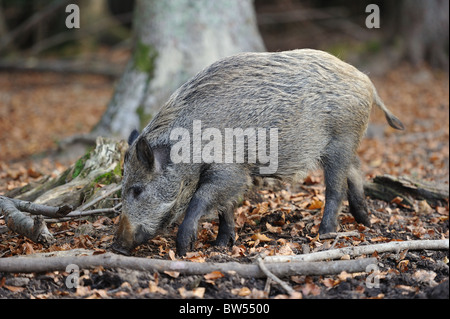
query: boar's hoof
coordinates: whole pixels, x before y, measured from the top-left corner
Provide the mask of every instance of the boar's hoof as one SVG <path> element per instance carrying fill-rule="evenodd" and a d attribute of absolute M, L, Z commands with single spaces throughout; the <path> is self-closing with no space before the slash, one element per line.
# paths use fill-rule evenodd
<path fill-rule="evenodd" d="M 322 222 L 319 229 L 319 235 L 327 234 L 328 233 L 332 232 L 336 232 L 339 225 L 328 222 L 328 223 L 323 221 Z"/>
<path fill-rule="evenodd" d="M 187 255 L 185 254 L 189 251 L 192 251 L 194 248 L 195 240 L 191 240 L 187 242 L 179 242 L 177 239 L 176 248 L 176 254 L 181 257 Z"/>
<path fill-rule="evenodd" d="M 185 256 L 187 251 L 191 251 L 195 248 L 194 247 L 197 237 L 196 228 L 191 227 L 181 224 L 179 229 L 176 240 L 176 254 L 179 256 Z"/>
<path fill-rule="evenodd" d="M 231 246 L 233 245 L 235 241 L 235 237 L 234 232 L 232 233 L 227 233 L 229 234 L 223 233 L 219 233 L 216 239 L 213 244 L 213 245 L 223 247 L 227 246 Z"/>

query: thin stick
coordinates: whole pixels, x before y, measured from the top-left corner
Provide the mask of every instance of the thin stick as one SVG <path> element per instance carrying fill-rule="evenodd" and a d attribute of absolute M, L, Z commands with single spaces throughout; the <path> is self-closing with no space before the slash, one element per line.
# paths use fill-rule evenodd
<path fill-rule="evenodd" d="M 347 232 L 333 232 L 321 235 L 319 236 L 320 240 L 331 239 L 335 238 L 348 237 L 352 236 L 359 237 L 360 235 L 360 233 L 356 231 L 349 231 Z"/>
<path fill-rule="evenodd" d="M 276 282 L 291 296 L 298 294 L 296 291 L 285 282 L 280 279 L 267 269 L 261 257 L 257 257 L 257 262 L 260 268 L 264 273 L 267 277 L 269 279 Z"/>
<path fill-rule="evenodd" d="M 317 261 L 331 259 L 338 259 L 345 255 L 349 255 L 353 257 L 366 254 L 372 254 L 376 252 L 380 253 L 392 251 L 398 251 L 406 249 L 413 250 L 431 249 L 438 250 L 449 249 L 449 239 L 444 239 L 442 240 L 417 240 L 411 241 L 393 242 L 378 244 L 342 248 L 300 255 L 280 256 L 269 256 L 265 258 L 265 262 L 277 262 L 310 261 Z"/>
<path fill-rule="evenodd" d="M 122 185 L 120 184 L 115 187 L 105 192 L 103 195 L 96 198 L 91 201 L 80 206 L 77 210 L 72 212 L 71 214 L 75 214 L 81 212 L 94 205 L 100 201 L 104 199 L 114 193 L 122 189 Z"/>
<path fill-rule="evenodd" d="M 102 213 L 111 213 L 118 212 L 120 209 L 122 205 L 122 203 L 119 203 L 113 207 L 109 208 L 102 208 L 89 210 L 83 211 L 74 211 L 66 215 L 65 217 L 72 217 L 70 218 L 85 216 Z"/>

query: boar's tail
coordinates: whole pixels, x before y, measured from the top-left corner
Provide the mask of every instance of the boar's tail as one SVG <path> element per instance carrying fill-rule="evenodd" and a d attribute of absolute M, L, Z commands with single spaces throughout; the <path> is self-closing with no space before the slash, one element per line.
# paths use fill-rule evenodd
<path fill-rule="evenodd" d="M 384 113 L 387 121 L 390 126 L 396 129 L 400 130 L 404 130 L 405 128 L 402 122 L 394 115 L 391 112 L 385 105 L 379 96 L 375 88 L 374 89 L 374 104 L 378 106 Z"/>

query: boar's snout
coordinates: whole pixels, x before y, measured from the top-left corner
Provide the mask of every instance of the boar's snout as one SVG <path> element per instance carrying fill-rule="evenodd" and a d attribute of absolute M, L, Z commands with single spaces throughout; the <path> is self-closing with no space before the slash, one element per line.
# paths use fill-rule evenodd
<path fill-rule="evenodd" d="M 126 215 L 122 214 L 120 220 L 118 229 L 116 234 L 113 245 L 110 247 L 117 252 L 126 255 L 130 255 L 132 250 L 137 246 L 145 242 L 149 238 L 141 225 L 135 226 L 131 223 Z"/>

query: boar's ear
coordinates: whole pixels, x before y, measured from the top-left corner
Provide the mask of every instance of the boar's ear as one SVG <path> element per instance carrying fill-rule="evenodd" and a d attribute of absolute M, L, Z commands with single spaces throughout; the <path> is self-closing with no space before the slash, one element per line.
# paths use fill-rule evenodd
<path fill-rule="evenodd" d="M 139 131 L 136 129 L 134 129 L 131 133 L 129 137 L 128 138 L 128 144 L 131 146 L 132 143 L 136 140 L 139 135 Z"/>
<path fill-rule="evenodd" d="M 145 137 L 142 137 L 138 139 L 136 146 L 136 152 L 138 160 L 142 163 L 141 164 L 145 167 L 150 170 L 152 170 L 154 166 L 154 156 L 153 151 L 151 147 Z"/>

